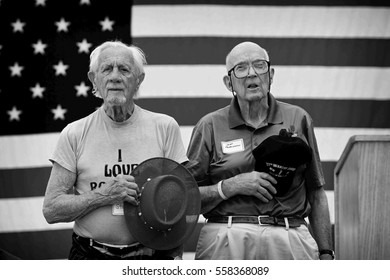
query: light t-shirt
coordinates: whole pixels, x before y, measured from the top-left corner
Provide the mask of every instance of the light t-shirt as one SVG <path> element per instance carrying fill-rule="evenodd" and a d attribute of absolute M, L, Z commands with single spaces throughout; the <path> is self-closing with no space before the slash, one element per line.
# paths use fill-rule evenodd
<path fill-rule="evenodd" d="M 165 157 L 181 163 L 188 161 L 177 122 L 171 117 L 166 115 L 148 111 L 135 105 L 134 111 L 131 117 L 124 122 L 119 123 L 112 120 L 107 116 L 102 107 L 86 117 L 67 125 L 62 131 L 55 151 L 51 159 L 70 171 L 76 174 L 75 191 L 80 194 L 102 187 L 116 176 L 120 174 L 129 175 L 136 166 L 145 160 L 155 157 Z M 74 231 L 82 236 L 113 244 L 130 244 L 135 241 L 126 227 L 124 216 L 113 212 L 113 206 L 109 205 L 95 210 L 75 221 Z"/>

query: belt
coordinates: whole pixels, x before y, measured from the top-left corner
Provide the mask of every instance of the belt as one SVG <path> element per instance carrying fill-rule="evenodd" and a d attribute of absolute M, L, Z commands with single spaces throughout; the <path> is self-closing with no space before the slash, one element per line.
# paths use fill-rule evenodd
<path fill-rule="evenodd" d="M 84 245 L 97 248 L 101 248 L 114 255 L 120 256 L 129 254 L 133 252 L 136 252 L 142 249 L 145 249 L 146 247 L 139 243 L 132 245 L 120 247 L 115 247 L 104 244 L 98 242 L 93 239 L 80 236 L 75 233 L 73 233 L 73 234 L 77 241 Z"/>
<path fill-rule="evenodd" d="M 306 225 L 306 221 L 302 218 L 294 217 L 283 217 L 261 216 L 216 216 L 208 218 L 207 222 L 216 223 L 244 223 L 264 225 L 270 225 L 288 227 L 292 228 L 296 227 L 300 227 L 302 224 Z"/>

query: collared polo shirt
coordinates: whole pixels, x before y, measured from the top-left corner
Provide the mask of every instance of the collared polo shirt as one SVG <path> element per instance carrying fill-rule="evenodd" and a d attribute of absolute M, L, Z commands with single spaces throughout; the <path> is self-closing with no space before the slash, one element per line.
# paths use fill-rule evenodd
<path fill-rule="evenodd" d="M 301 174 L 301 179 L 294 178 L 294 182 L 287 193 L 283 196 L 274 198 L 266 204 L 253 196 L 237 195 L 222 202 L 209 212 L 203 215 L 207 218 L 213 216 L 242 215 L 300 216 L 305 218 L 311 210 L 306 195 L 306 188 L 318 188 L 325 184 L 311 117 L 306 111 L 297 106 L 277 101 L 269 92 L 268 97 L 268 112 L 266 122 L 260 127 L 256 129 L 246 124 L 242 117 L 236 96 L 232 100 L 230 105 L 204 116 L 194 128 L 187 153 L 189 160 L 188 168 L 193 175 L 200 187 L 212 185 L 239 174 L 254 171 L 255 165 L 255 159 L 252 152 L 260 143 L 270 136 L 279 134 L 280 129 L 285 129 L 294 133 L 308 144 L 313 150 L 312 160 Z"/>

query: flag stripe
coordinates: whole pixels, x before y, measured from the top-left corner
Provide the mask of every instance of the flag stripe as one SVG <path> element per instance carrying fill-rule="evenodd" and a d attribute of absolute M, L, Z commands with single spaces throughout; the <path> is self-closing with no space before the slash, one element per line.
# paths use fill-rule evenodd
<path fill-rule="evenodd" d="M 134 0 L 133 3 L 135 5 L 190 5 L 198 4 L 231 5 L 256 5 L 260 4 L 263 6 L 299 6 L 303 5 L 308 6 L 382 6 L 380 7 L 390 6 L 390 3 L 382 0 L 342 0 L 344 1 L 336 0 L 315 0 L 317 1 L 309 0 L 277 0 L 279 1 L 271 0 L 262 0 L 259 4 L 259 0 L 196 0 Z"/>
<path fill-rule="evenodd" d="M 14 199 L 1 199 L 0 202 L 0 223 L 0 233 L 23 232 L 53 230 L 64 230 L 73 228 L 73 222 L 68 223 L 48 224 L 42 215 L 42 207 L 43 197 L 38 197 L 34 198 Z M 331 223 L 334 223 L 334 191 L 325 191 L 328 200 L 330 212 Z M 200 215 L 198 223 L 204 222 L 204 217 Z M 11 204 L 16 209 L 19 211 L 12 211 Z"/>
<path fill-rule="evenodd" d="M 29 144 L 34 145 L 41 142 L 41 139 L 45 139 L 48 134 L 40 134 L 30 140 L 26 136 L 25 142 L 21 141 L 17 143 L 13 143 L 15 146 L 14 153 L 5 153 L 6 150 L 2 151 L 2 156 L 0 159 L 0 172 L 8 172 L 7 170 L 15 168 L 23 170 L 22 172 L 27 172 L 23 169 L 30 168 L 38 168 L 52 166 L 47 158 L 50 158 L 54 150 L 56 143 L 55 139 L 52 143 L 41 149 L 29 149 L 27 145 Z M 337 161 L 341 155 L 350 137 L 357 135 L 370 135 L 377 134 L 386 135 L 390 134 L 390 128 L 377 129 L 371 128 L 347 128 L 343 127 L 339 128 L 331 127 L 315 127 L 315 132 L 319 148 L 321 159 L 324 161 Z M 193 126 L 180 126 L 181 134 L 185 147 L 187 147 L 192 133 Z M 4 145 L 11 146 L 14 137 L 0 137 L 0 148 Z M 9 174 L 10 176 L 17 177 L 19 176 Z M 27 153 L 29 156 L 25 157 Z M 24 180 L 28 181 L 28 178 Z"/>
<path fill-rule="evenodd" d="M 188 36 L 247 37 L 299 37 L 306 38 L 311 37 L 334 38 L 390 38 L 390 28 L 382 28 L 390 26 L 389 8 L 357 7 L 343 7 L 285 6 L 243 6 L 237 5 L 233 6 L 203 5 L 178 5 L 174 6 L 160 5 L 147 6 L 137 5 L 133 7 L 132 22 L 132 37 Z M 236 15 L 246 15 L 244 18 Z"/>
<path fill-rule="evenodd" d="M 24 232 L 0 233 L 0 247 L 19 258 L 27 260 L 61 259 L 66 259 L 69 254 L 69 251 L 71 247 L 71 239 L 72 229 L 66 229 L 64 230 L 56 230 L 36 231 Z"/>
<path fill-rule="evenodd" d="M 275 72 L 271 92 L 279 99 L 305 99 L 333 99 L 338 100 L 342 99 L 385 100 L 390 100 L 390 68 L 368 67 L 335 67 L 313 66 L 279 66 L 274 66 Z M 141 86 L 139 98 L 158 98 L 175 97 L 194 98 L 205 97 L 209 98 L 214 97 L 230 97 L 230 93 L 224 85 L 222 78 L 227 72 L 224 66 L 220 65 L 150 65 L 146 67 L 146 75 L 144 84 Z"/>
<path fill-rule="evenodd" d="M 0 185 L 5 186 L 13 186 L 11 187 L 5 187 L 0 189 L 0 199 L 9 199 L 29 197 L 40 197 L 44 195 L 50 174 L 51 167 L 49 167 L 16 169 L 0 170 Z M 326 183 L 325 188 L 327 190 L 333 190 L 334 187 L 333 182 L 333 173 L 336 163 L 335 161 L 324 161 L 322 164 Z"/>
<path fill-rule="evenodd" d="M 281 101 L 297 105 L 305 109 L 312 117 L 317 127 L 325 127 L 390 128 L 390 100 L 349 100 L 327 99 L 315 99 L 281 98 L 276 94 L 274 95 Z M 230 101 L 231 94 L 227 91 L 224 92 L 226 98 L 220 97 L 178 98 L 141 98 L 135 102 L 142 107 L 149 110 L 167 114 L 175 118 L 181 126 L 195 125 L 201 117 L 210 112 L 228 105 Z M 0 141 L 10 141 L 10 138 L 16 145 L 20 142 L 29 145 L 28 140 L 35 137 L 40 137 L 39 134 L 28 136 L 16 135 L 24 132 L 19 130 L 4 138 L 0 136 Z M 43 139 L 42 143 L 33 142 L 35 146 L 27 146 L 22 150 L 29 150 L 28 148 L 40 149 L 44 154 L 56 144 L 51 141 L 54 139 Z M 1 154 L 12 160 L 12 153 L 18 153 L 19 145 L 16 148 L 12 146 L 0 146 L 0 150 Z M 9 126 L 3 127 L 1 133 L 4 135 L 11 134 L 12 124 L 10 121 Z M 38 133 L 43 132 L 37 127 L 31 126 L 29 129 L 33 132 Z M 17 125 L 26 125 L 30 120 L 21 119 Z M 34 158 L 28 153 L 24 153 L 28 160 L 34 160 Z M 54 132 L 51 136 L 49 132 L 50 137 L 57 139 Z M 47 129 L 51 131 L 58 131 L 57 129 L 51 128 Z M 0 159 L 0 168 L 2 168 L 2 162 Z M 40 163 L 46 165 L 47 161 Z M 189 94 L 193 95 L 193 91 Z M 178 94 L 171 94 L 174 96 Z"/>
<path fill-rule="evenodd" d="M 176 65 L 185 64 L 209 64 L 224 65 L 225 59 L 228 52 L 237 44 L 244 41 L 252 41 L 259 44 L 269 51 L 271 63 L 274 65 L 302 65 L 325 66 L 350 66 L 365 67 L 369 66 L 386 67 L 390 66 L 390 56 L 388 52 L 390 48 L 390 39 L 334 39 L 312 38 L 279 38 L 257 37 L 165 37 L 157 36 L 152 38 L 138 37 L 133 39 L 133 43 L 143 49 L 147 55 L 148 64 L 172 64 Z"/>
<path fill-rule="evenodd" d="M 366 127 L 377 128 L 386 128 L 390 127 L 390 100 L 385 101 L 365 100 L 331 100 L 309 99 L 280 99 L 278 100 L 300 106 L 310 113 L 315 123 L 316 127 L 352 127 L 362 128 Z M 141 106 L 150 110 L 168 114 L 175 118 L 179 124 L 183 126 L 196 124 L 201 117 L 210 112 L 223 107 L 229 104 L 230 98 L 198 98 L 194 99 L 182 98 L 167 98 L 163 100 L 149 99 L 142 99 L 137 101 Z"/>
<path fill-rule="evenodd" d="M 62 229 L 60 230 L 30 231 L 26 232 L 10 233 L 0 233 L 0 248 L 7 251 L 17 257 L 22 259 L 29 260 L 60 259 L 65 259 L 68 257 L 72 242 L 71 237 L 73 230 L 71 229 Z M 189 239 L 184 245 L 185 252 L 195 252 L 198 236 L 200 231 L 204 224 L 199 222 Z"/>

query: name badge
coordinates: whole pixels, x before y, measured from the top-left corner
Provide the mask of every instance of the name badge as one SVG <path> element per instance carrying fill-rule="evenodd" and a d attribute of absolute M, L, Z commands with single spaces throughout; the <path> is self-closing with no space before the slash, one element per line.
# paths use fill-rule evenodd
<path fill-rule="evenodd" d="M 244 143 L 243 139 L 238 139 L 234 140 L 225 142 L 223 141 L 221 142 L 223 154 L 230 154 L 244 151 L 245 150 Z"/>
<path fill-rule="evenodd" d="M 112 215 L 124 215 L 124 212 L 123 203 L 120 203 L 112 205 Z"/>

